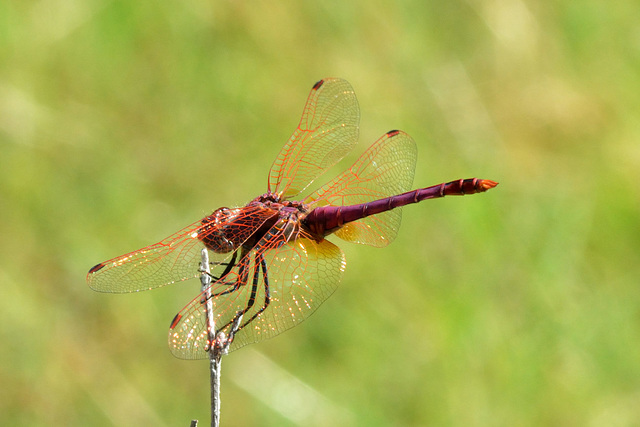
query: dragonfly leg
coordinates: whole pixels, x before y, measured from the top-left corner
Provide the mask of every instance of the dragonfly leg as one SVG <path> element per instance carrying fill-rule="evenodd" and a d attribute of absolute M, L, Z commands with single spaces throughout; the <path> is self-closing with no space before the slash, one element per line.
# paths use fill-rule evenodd
<path fill-rule="evenodd" d="M 268 277 L 265 259 L 263 255 L 260 255 L 260 266 L 262 270 L 263 274 L 263 278 L 265 291 L 265 297 L 263 306 L 248 320 L 238 329 L 241 329 L 246 326 L 250 323 L 264 311 L 268 306 L 270 302 L 270 293 Z M 251 294 L 255 297 L 255 293 Z M 255 285 L 255 279 L 254 281 L 254 287 Z M 256 272 L 258 270 L 256 267 Z"/>
<path fill-rule="evenodd" d="M 270 297 L 267 272 L 266 263 L 262 254 L 256 254 L 254 261 L 254 270 L 251 293 L 244 309 L 238 311 L 232 319 L 218 330 L 223 330 L 238 321 L 238 319 L 250 310 L 254 306 L 258 290 L 260 275 L 260 270 L 262 270 L 263 278 L 265 282 L 265 303 L 257 312 L 253 314 L 251 318 L 238 327 L 238 329 L 233 333 L 236 333 L 247 325 L 266 309 L 270 301 Z"/>
<path fill-rule="evenodd" d="M 243 255 L 239 267 L 238 278 L 232 286 L 231 282 L 225 283 L 231 287 L 221 292 L 216 293 L 212 293 L 201 300 L 201 303 L 204 304 L 208 299 L 217 297 L 235 292 L 247 283 L 247 279 L 248 259 Z M 236 254 L 235 252 L 232 258 L 223 272 L 220 277 L 211 276 L 216 282 L 225 277 L 231 270 L 236 264 L 235 262 L 236 258 Z"/>
<path fill-rule="evenodd" d="M 233 321 L 243 315 L 252 308 L 255 302 L 259 280 L 260 268 L 261 264 L 258 263 L 258 258 L 262 259 L 261 255 L 256 254 L 254 261 L 254 272 L 253 276 L 251 293 L 244 309 L 238 311 L 235 316 L 230 323 L 233 323 Z M 248 323 L 247 322 L 238 329 L 240 329 Z"/>
<path fill-rule="evenodd" d="M 216 266 L 224 265 L 225 269 L 219 276 L 215 276 L 210 273 L 206 273 L 210 278 L 211 276 L 212 281 L 217 282 L 228 274 L 233 268 L 236 264 L 237 252 L 234 252 L 231 259 L 228 263 L 217 263 L 213 262 L 209 264 Z M 220 293 L 210 295 L 209 297 L 216 297 L 224 294 L 233 292 L 241 286 L 236 283 L 233 288 Z M 227 283 L 228 285 L 231 283 Z"/>
<path fill-rule="evenodd" d="M 230 261 L 226 263 L 222 262 L 223 263 L 210 262 L 210 265 L 214 266 L 218 266 L 222 265 L 225 266 L 225 270 L 219 275 L 221 276 L 215 276 L 211 273 L 207 273 L 212 279 L 213 281 L 217 281 L 226 276 L 233 268 L 236 265 L 237 251 L 234 251 L 232 257 Z"/>

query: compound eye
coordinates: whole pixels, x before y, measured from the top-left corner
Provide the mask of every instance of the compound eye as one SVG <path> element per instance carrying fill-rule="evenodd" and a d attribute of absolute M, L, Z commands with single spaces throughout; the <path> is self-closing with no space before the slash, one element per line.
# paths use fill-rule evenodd
<path fill-rule="evenodd" d="M 224 207 L 216 210 L 210 215 L 202 220 L 203 227 L 199 230 L 198 237 L 205 245 L 209 249 L 217 253 L 227 253 L 236 249 L 233 240 L 227 237 L 227 232 L 233 234 L 233 221 L 238 215 L 238 210 L 234 210 Z"/>

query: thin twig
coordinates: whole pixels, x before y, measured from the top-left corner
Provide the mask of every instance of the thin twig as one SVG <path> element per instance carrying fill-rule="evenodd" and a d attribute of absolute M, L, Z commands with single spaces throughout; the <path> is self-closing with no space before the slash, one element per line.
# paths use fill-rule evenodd
<path fill-rule="evenodd" d="M 216 337 L 215 321 L 213 315 L 213 305 L 211 289 L 211 278 L 208 251 L 204 248 L 201 253 L 201 278 L 202 289 L 205 293 L 206 297 L 206 308 L 208 335 L 209 349 L 211 392 L 211 427 L 218 427 L 220 418 L 220 381 L 221 357 L 217 357 L 215 350 L 217 346 L 215 345 Z"/>
<path fill-rule="evenodd" d="M 219 427 L 220 417 L 220 390 L 221 360 L 223 355 L 227 354 L 236 332 L 238 331 L 242 320 L 242 315 L 237 316 L 234 320 L 229 331 L 228 338 L 223 331 L 216 332 L 214 314 L 213 301 L 211 289 L 212 275 L 211 277 L 208 253 L 206 248 L 201 251 L 201 284 L 206 297 L 206 308 L 209 348 L 210 371 L 211 377 L 211 427 Z"/>

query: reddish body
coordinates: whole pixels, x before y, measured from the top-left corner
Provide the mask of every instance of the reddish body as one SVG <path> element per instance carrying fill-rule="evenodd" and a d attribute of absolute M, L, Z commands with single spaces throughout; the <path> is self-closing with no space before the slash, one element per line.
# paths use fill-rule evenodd
<path fill-rule="evenodd" d="M 204 218 L 156 244 L 96 265 L 88 272 L 87 281 L 93 289 L 104 292 L 132 292 L 150 289 L 199 276 L 199 253 L 202 248 L 208 249 L 215 282 L 177 314 L 170 326 L 169 343 L 174 356 L 191 359 L 208 357 L 209 337 L 205 301 L 214 308 L 216 331 L 227 332 L 233 322 L 241 318 L 240 329 L 235 336 L 231 349 L 272 337 L 295 325 L 310 315 L 337 288 L 346 264 L 342 251 L 325 237 L 334 234 L 344 240 L 381 247 L 395 239 L 400 222 L 400 207 L 432 198 L 479 193 L 495 187 L 497 182 L 473 178 L 457 180 L 408 192 L 415 168 L 416 150 L 414 141 L 402 131 L 390 131 L 372 145 L 352 167 L 318 190 L 299 201 L 291 200 L 319 176 L 351 150 L 357 138 L 359 113 L 354 91 L 345 80 L 325 78 L 314 85 L 307 101 L 300 124 L 273 164 L 269 176 L 268 192 L 256 198 L 242 208 L 221 208 Z"/>
<path fill-rule="evenodd" d="M 498 184 L 489 180 L 473 178 L 471 179 L 462 179 L 425 188 L 411 191 L 401 194 L 361 204 L 346 206 L 335 206 L 319 207 L 310 212 L 303 220 L 303 224 L 310 230 L 313 235 L 325 237 L 339 229 L 346 224 L 393 209 L 425 200 L 450 195 L 460 195 L 473 194 L 486 191 L 494 187 Z"/>

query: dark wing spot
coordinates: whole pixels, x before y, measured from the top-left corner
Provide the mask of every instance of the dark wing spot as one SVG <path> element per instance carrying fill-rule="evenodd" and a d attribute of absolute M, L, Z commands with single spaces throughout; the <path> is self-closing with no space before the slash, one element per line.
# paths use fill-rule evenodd
<path fill-rule="evenodd" d="M 312 88 L 312 90 L 317 90 L 324 84 L 324 80 L 319 80 L 321 81 L 316 82 Z"/>
<path fill-rule="evenodd" d="M 385 134 L 389 137 L 393 137 L 399 134 L 401 132 L 398 130 L 392 130 L 386 133 L 388 134 Z"/>
<path fill-rule="evenodd" d="M 182 316 L 179 312 L 174 318 L 171 323 L 170 328 L 171 329 L 172 329 L 178 324 L 182 317 Z"/>
<path fill-rule="evenodd" d="M 95 273 L 100 270 L 104 267 L 105 267 L 105 264 L 101 263 L 100 263 L 96 265 L 89 270 L 89 274 L 91 274 Z"/>

